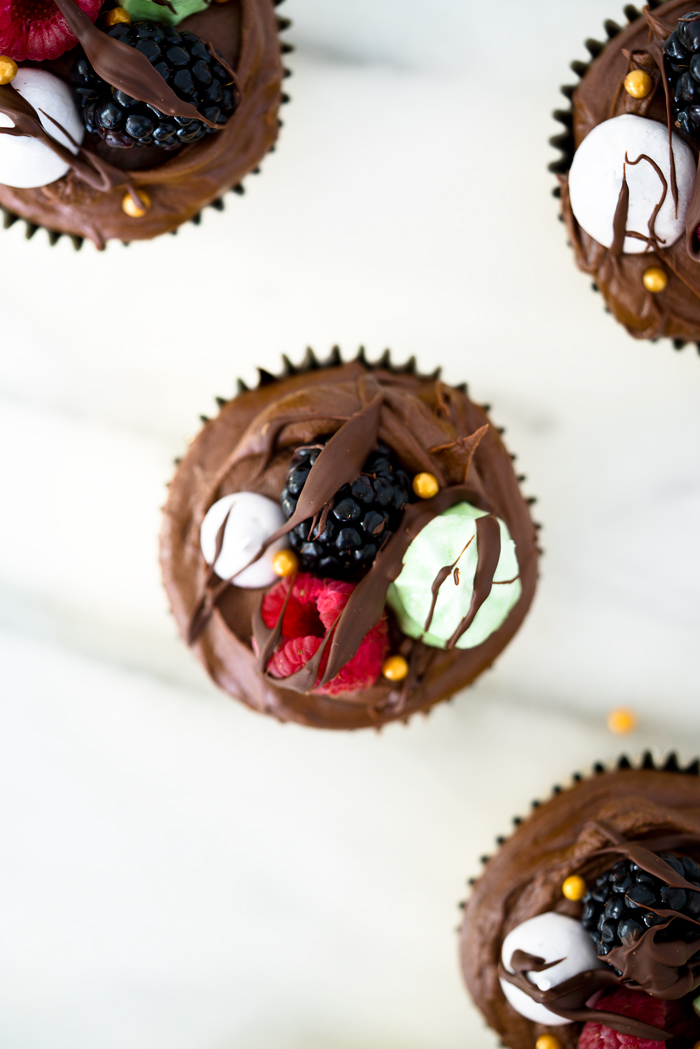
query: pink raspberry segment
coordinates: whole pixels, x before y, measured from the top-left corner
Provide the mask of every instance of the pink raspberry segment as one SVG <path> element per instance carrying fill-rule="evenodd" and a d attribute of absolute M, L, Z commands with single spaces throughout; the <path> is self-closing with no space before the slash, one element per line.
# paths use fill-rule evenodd
<path fill-rule="evenodd" d="M 299 573 L 292 584 L 286 579 L 277 584 L 265 595 L 262 605 L 262 617 L 268 629 L 273 629 L 277 623 L 291 584 L 292 589 L 283 623 L 283 641 L 268 663 L 267 669 L 271 676 L 282 679 L 302 668 L 315 655 L 323 640 L 333 627 L 354 589 L 355 584 L 326 579 L 322 580 L 307 573 Z M 328 684 L 313 691 L 333 695 L 361 690 L 372 686 L 381 674 L 381 667 L 389 647 L 387 619 L 385 615 L 366 635 L 354 656 Z M 319 678 L 323 676 L 328 656 L 327 650 L 319 668 Z"/>
<path fill-rule="evenodd" d="M 77 41 L 53 0 L 0 0 L 0 54 L 10 57 L 17 61 L 41 61 L 54 59 L 76 46 Z M 94 22 L 99 14 L 103 0 L 76 0 L 78 7 Z"/>
<path fill-rule="evenodd" d="M 622 987 L 598 1000 L 594 1008 L 638 1019 L 663 1030 L 672 1030 L 669 1013 L 675 1012 L 671 1007 L 677 1003 L 663 1001 L 641 992 L 628 990 Z M 666 1042 L 620 1033 L 601 1023 L 587 1022 L 584 1027 L 578 1042 L 578 1049 L 664 1049 Z"/>

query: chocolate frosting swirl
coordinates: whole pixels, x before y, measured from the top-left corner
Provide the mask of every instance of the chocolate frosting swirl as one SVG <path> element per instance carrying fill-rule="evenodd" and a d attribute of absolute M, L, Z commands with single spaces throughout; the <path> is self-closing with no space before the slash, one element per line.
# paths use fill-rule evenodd
<path fill-rule="evenodd" d="M 97 189 L 72 172 L 50 185 L 33 189 L 17 189 L 0 184 L 0 204 L 24 219 L 53 230 L 91 239 L 99 249 L 112 237 L 124 241 L 147 239 L 172 230 L 198 215 L 202 209 L 219 198 L 258 165 L 277 139 L 283 70 L 277 21 L 272 0 L 229 0 L 225 3 L 213 3 L 208 9 L 184 20 L 178 28 L 191 31 L 215 48 L 234 71 L 241 93 L 241 102 L 222 130 L 185 147 L 159 166 L 125 172 L 123 181 L 147 192 L 152 202 L 145 216 L 137 219 L 129 218 L 122 209 L 123 189 Z M 67 80 L 74 53 L 44 67 Z M 125 151 L 110 151 L 109 163 L 123 163 L 120 152 L 135 153 L 137 149 Z"/>
<path fill-rule="evenodd" d="M 433 502 L 413 504 L 404 521 L 405 533 L 397 534 L 353 593 L 331 641 L 325 681 L 346 663 L 369 628 L 383 610 L 387 585 L 400 568 L 402 546 L 442 507 L 467 498 L 505 520 L 514 539 L 522 575 L 523 595 L 501 628 L 479 647 L 436 653 L 394 631 L 393 645 L 408 657 L 412 672 L 401 687 L 383 680 L 368 691 L 333 697 L 311 694 L 311 670 L 294 681 L 273 681 L 262 674 L 251 643 L 255 623 L 259 648 L 269 647 L 269 634 L 257 613 L 262 595 L 226 585 L 209 610 L 208 618 L 193 647 L 209 672 L 221 686 L 256 709 L 318 727 L 355 728 L 379 724 L 428 707 L 474 679 L 493 660 L 517 630 L 532 600 L 537 572 L 536 534 L 508 455 L 492 426 L 475 443 L 468 438 L 488 424 L 485 416 L 464 394 L 437 381 L 368 366 L 361 361 L 293 376 L 246 393 L 224 407 L 219 417 L 201 432 L 178 469 L 166 504 L 161 551 L 164 579 L 180 629 L 186 638 L 207 585 L 208 572 L 199 547 L 199 530 L 206 511 L 216 499 L 234 490 L 254 490 L 278 500 L 293 450 L 325 434 L 336 434 L 339 457 L 335 460 L 333 437 L 316 462 L 332 468 L 320 470 L 300 512 L 303 519 L 318 511 L 349 474 L 361 468 L 369 438 L 387 443 L 409 471 L 430 470 L 445 486 Z M 462 485 L 468 468 L 469 485 Z"/>
<path fill-rule="evenodd" d="M 667 248 L 657 242 L 651 228 L 649 232 L 649 250 L 641 254 L 622 254 L 618 235 L 611 249 L 606 249 L 587 234 L 578 224 L 572 212 L 568 190 L 568 176 L 566 172 L 560 178 L 562 211 L 578 267 L 592 276 L 615 317 L 635 337 L 652 339 L 662 336 L 692 340 L 700 340 L 700 244 L 695 232 L 700 222 L 700 179 L 696 179 L 694 194 L 686 219 L 686 236 Z M 662 123 L 678 133 L 670 116 L 670 93 L 664 70 L 663 41 L 676 26 L 678 19 L 698 7 L 696 0 L 671 0 L 652 12 L 645 8 L 645 16 L 635 20 L 615 36 L 592 63 L 573 93 L 573 144 L 576 149 L 595 126 L 612 117 L 625 113 L 633 113 Z M 623 90 L 624 77 L 632 69 L 643 69 L 652 76 L 652 92 L 644 99 L 634 99 Z M 642 280 L 644 272 L 655 265 L 667 272 L 668 284 L 664 291 L 655 295 L 646 289 Z M 678 198 L 673 155 L 670 151 L 672 176 L 668 188 L 677 204 Z M 614 231 L 619 235 L 625 203 L 621 194 Z M 697 157 L 699 152 L 697 143 L 681 135 Z"/>
<path fill-rule="evenodd" d="M 479 1007 L 510 1049 L 530 1049 L 538 1035 L 548 1029 L 519 1015 L 506 1001 L 499 984 L 501 947 L 506 934 L 527 919 L 548 911 L 557 911 L 579 919 L 583 905 L 565 900 L 560 887 L 571 874 L 581 874 L 589 884 L 623 855 L 675 887 L 697 889 L 657 858 L 659 852 L 672 851 L 700 858 L 700 779 L 666 771 L 629 769 L 602 774 L 578 784 L 537 808 L 491 860 L 477 883 L 467 907 L 461 933 L 461 956 L 464 978 Z M 639 1022 L 584 1006 L 589 996 L 602 987 L 627 986 L 664 998 L 681 997 L 697 984 L 697 966 L 686 966 L 699 944 L 657 944 L 651 928 L 629 949 L 624 945 L 603 958 L 623 972 L 619 979 L 612 968 L 591 971 L 546 992 L 538 992 L 520 972 L 509 980 L 552 1010 L 576 1022 L 556 1029 L 563 1049 L 576 1049 L 582 1023 L 588 1020 L 662 1041 L 668 1039 L 667 1033 L 645 1033 L 630 1026 Z"/>

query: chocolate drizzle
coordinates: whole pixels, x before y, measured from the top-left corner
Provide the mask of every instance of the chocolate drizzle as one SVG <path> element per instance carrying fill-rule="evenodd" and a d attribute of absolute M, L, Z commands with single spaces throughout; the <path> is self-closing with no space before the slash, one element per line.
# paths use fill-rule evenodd
<path fill-rule="evenodd" d="M 77 176 L 93 188 L 102 191 L 121 185 L 126 185 L 133 196 L 135 193 L 126 174 L 77 144 L 67 130 L 48 114 L 43 114 L 77 148 L 77 154 L 73 152 L 47 132 L 41 123 L 38 111 L 11 85 L 0 86 L 0 111 L 6 115 L 13 121 L 14 127 L 0 128 L 0 134 L 34 139 L 46 146 L 72 168 Z"/>
<path fill-rule="evenodd" d="M 477 551 L 478 558 L 470 609 L 458 626 L 446 646 L 448 650 L 453 649 L 459 640 L 473 623 L 476 616 L 490 594 L 501 553 L 501 539 L 499 522 L 493 515 L 477 518 L 476 525 Z"/>
<path fill-rule="evenodd" d="M 626 167 L 623 163 L 623 175 L 621 188 L 613 219 L 613 240 L 610 250 L 611 255 L 615 257 L 621 255 L 623 251 L 626 234 L 626 230 L 629 206 L 629 188 L 626 176 Z"/>
<path fill-rule="evenodd" d="M 586 1006 L 586 1002 L 597 992 L 617 986 L 619 982 L 613 970 L 597 969 L 584 971 L 546 990 L 541 990 L 527 979 L 527 971 L 542 972 L 558 963 L 545 964 L 543 959 L 516 950 L 512 956 L 510 964 L 515 971 L 511 973 L 501 963 L 498 970 L 500 978 L 516 987 L 556 1015 L 572 1022 L 589 1022 L 603 1024 L 621 1033 L 664 1042 L 670 1040 L 672 1034 L 635 1018 Z"/>
<path fill-rule="evenodd" d="M 450 575 L 453 575 L 455 585 L 458 586 L 460 581 L 460 573 L 457 566 L 459 561 L 470 545 L 474 538 L 472 535 L 464 547 L 455 561 L 451 564 L 440 569 L 431 586 L 432 599 L 430 609 L 424 625 L 424 632 L 428 632 L 434 615 L 440 588 Z"/>
<path fill-rule="evenodd" d="M 198 120 L 213 129 L 220 130 L 220 126 L 209 120 L 191 104 L 182 100 L 159 74 L 144 54 L 97 28 L 73 0 L 53 0 L 81 45 L 96 73 L 111 86 L 119 89 L 137 100 L 154 106 L 163 114 Z"/>

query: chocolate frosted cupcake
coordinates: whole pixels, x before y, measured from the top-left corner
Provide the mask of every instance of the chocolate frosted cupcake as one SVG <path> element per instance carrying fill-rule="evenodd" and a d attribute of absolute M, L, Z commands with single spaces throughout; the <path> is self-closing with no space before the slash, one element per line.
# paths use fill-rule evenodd
<path fill-rule="evenodd" d="M 26 220 L 28 236 L 45 226 L 53 243 L 63 234 L 69 234 L 78 248 L 87 237 L 100 249 L 113 237 L 126 243 L 175 231 L 184 221 L 197 221 L 204 206 L 223 207 L 222 194 L 231 189 L 242 192 L 241 181 L 273 147 L 278 133 L 283 70 L 279 32 L 289 24 L 274 15 L 275 0 L 124 0 L 124 7 L 113 7 L 113 0 L 46 0 L 28 5 L 22 0 L 0 0 L 0 202 L 7 227 L 19 218 Z"/>
<path fill-rule="evenodd" d="M 509 1049 L 655 1049 L 666 1044 L 673 1049 L 692 1049 L 700 1037 L 700 1022 L 694 1008 L 700 977 L 700 762 L 681 769 L 674 754 L 659 768 L 647 753 L 638 769 L 623 757 L 614 771 L 597 764 L 593 778 L 575 777 L 570 789 L 555 788 L 554 796 L 524 820 L 516 819 L 516 831 L 486 863 L 467 904 L 461 931 L 461 963 L 467 986 L 486 1019 Z"/>
<path fill-rule="evenodd" d="M 700 185 L 697 175 L 700 146 L 700 9 L 700 5 L 680 0 L 652 4 L 641 12 L 629 4 L 624 10 L 630 21 L 623 29 L 613 21 L 605 22 L 608 42 L 586 41 L 594 60 L 589 64 L 574 62 L 571 67 L 581 78 L 579 85 L 562 89 L 572 107 L 554 114 L 568 129 L 552 141 L 564 154 L 551 168 L 559 174 L 562 211 L 579 268 L 590 275 L 614 316 L 637 338 L 672 337 L 677 347 L 700 339 Z"/>
<path fill-rule="evenodd" d="M 179 628 L 217 684 L 259 712 L 321 728 L 351 729 L 384 724 L 428 708 L 472 682 L 496 658 L 520 626 L 534 595 L 538 556 L 536 532 L 507 451 L 484 411 L 469 400 L 464 388 L 451 388 L 434 376 L 418 376 L 412 361 L 405 368 L 392 368 L 388 355 L 372 366 L 361 356 L 344 365 L 337 350 L 322 367 L 310 352 L 300 370 L 288 363 L 283 377 L 262 372 L 257 390 L 241 389 L 202 430 L 179 465 L 166 503 L 161 548 L 162 575 Z"/>

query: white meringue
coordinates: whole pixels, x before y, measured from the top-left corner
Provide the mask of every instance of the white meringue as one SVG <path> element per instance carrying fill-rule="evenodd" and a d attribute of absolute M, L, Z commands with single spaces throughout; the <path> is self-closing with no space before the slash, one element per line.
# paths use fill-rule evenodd
<path fill-rule="evenodd" d="M 624 160 L 634 161 L 643 155 L 650 157 L 663 173 L 668 186 L 665 201 L 655 221 L 655 231 L 662 249 L 670 247 L 684 233 L 687 210 L 692 197 L 697 167 L 690 147 L 674 132 L 672 137 L 679 201 L 677 215 L 672 194 L 667 126 L 656 121 L 631 114 L 623 114 L 598 124 L 582 142 L 575 154 L 569 174 L 569 190 L 571 207 L 576 220 L 586 233 L 605 247 L 610 248 L 614 240 L 613 221 L 621 191 L 624 166 L 629 190 L 629 206 L 626 230 L 648 235 L 650 218 L 662 195 L 663 184 L 653 166 L 645 159 L 634 165 Z M 623 249 L 624 253 L 641 253 L 648 249 L 645 241 L 626 236 Z"/>
<path fill-rule="evenodd" d="M 288 546 L 286 538 L 281 539 L 267 549 L 258 560 L 249 565 L 250 560 L 259 552 L 265 540 L 283 525 L 286 519 L 278 503 L 257 493 L 247 492 L 238 492 L 223 497 L 213 504 L 206 514 L 200 530 L 200 544 L 204 558 L 211 566 L 216 552 L 216 538 L 222 523 L 226 520 L 221 551 L 216 561 L 215 570 L 220 579 L 232 579 L 236 586 L 253 589 L 265 587 L 280 579 L 272 567 L 273 558 L 278 551 Z"/>
<path fill-rule="evenodd" d="M 85 130 L 74 103 L 69 86 L 47 71 L 30 68 L 20 68 L 10 85 L 35 108 L 45 131 L 75 154 L 78 150 L 47 116 L 54 118 L 80 146 L 84 136 Z M 67 173 L 70 166 L 47 146 L 33 138 L 0 134 L 0 183 L 16 188 L 34 188 L 52 183 Z M 0 127 L 14 127 L 14 122 L 6 115 L 0 112 Z"/>
<path fill-rule="evenodd" d="M 547 912 L 526 921 L 514 929 L 505 937 L 502 948 L 502 963 L 507 971 L 512 972 L 511 959 L 514 952 L 520 950 L 549 962 L 563 959 L 559 963 L 544 971 L 527 973 L 527 979 L 541 990 L 546 990 L 584 971 L 602 967 L 602 963 L 598 961 L 592 941 L 580 922 L 570 917 L 554 912 Z M 518 1013 L 533 1022 L 554 1026 L 571 1022 L 550 1011 L 543 1005 L 533 1000 L 523 991 L 501 978 L 501 987 L 507 1000 Z"/>

